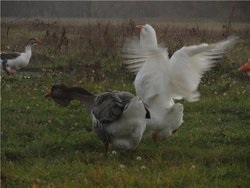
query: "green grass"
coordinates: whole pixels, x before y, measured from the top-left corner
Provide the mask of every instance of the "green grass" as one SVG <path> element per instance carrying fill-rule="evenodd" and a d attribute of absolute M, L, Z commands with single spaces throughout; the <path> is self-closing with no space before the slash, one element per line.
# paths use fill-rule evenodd
<path fill-rule="evenodd" d="M 134 92 L 133 83 L 133 76 L 122 70 L 119 48 L 122 39 L 116 38 L 115 43 L 119 45 L 109 46 L 113 55 L 101 51 L 102 43 L 100 43 L 96 50 L 89 54 L 89 49 L 79 48 L 79 41 L 74 45 L 73 41 L 79 36 L 78 29 L 83 29 L 81 24 L 71 29 L 70 50 L 63 49 L 59 51 L 54 50 L 54 44 L 45 43 L 42 47 L 37 45 L 31 64 L 26 68 L 12 77 L 2 73 L 1 82 L 1 187 L 193 187 L 248 187 L 250 183 L 249 171 L 250 153 L 250 80 L 248 76 L 236 70 L 250 55 L 249 34 L 244 33 L 242 40 L 218 65 L 205 75 L 200 86 L 201 100 L 194 103 L 180 102 L 184 104 L 184 122 L 180 129 L 168 140 L 153 143 L 149 132 L 146 132 L 136 152 L 121 151 L 111 147 L 109 154 L 105 158 L 103 145 L 91 130 L 91 120 L 89 115 L 77 101 L 73 101 L 68 108 L 64 108 L 44 97 L 52 84 L 62 82 L 69 86 L 76 86 L 85 87 L 95 93 L 99 93 L 108 90 L 121 90 Z M 25 36 L 32 36 L 35 32 L 43 36 L 43 32 L 40 28 L 32 27 L 32 32 L 15 24 L 10 24 L 11 30 L 8 41 L 2 31 L 2 49 L 6 49 L 6 43 L 14 50 L 16 42 L 10 39 L 21 37 L 20 33 L 25 33 Z M 184 36 L 186 30 L 182 28 L 178 37 L 182 36 L 184 41 L 190 42 L 194 40 L 199 41 L 199 37 Z M 205 33 L 212 42 L 220 36 L 217 30 L 214 34 Z M 61 25 L 54 25 L 53 28 L 60 33 Z M 101 66 L 95 64 L 95 61 L 100 61 Z M 2 30 L 6 30 L 7 26 L 3 25 Z M 179 46 L 171 42 L 170 46 Z M 73 50 L 76 56 L 70 55 Z M 18 40 L 26 41 L 26 37 Z M 111 152 L 115 150 L 116 154 Z"/>

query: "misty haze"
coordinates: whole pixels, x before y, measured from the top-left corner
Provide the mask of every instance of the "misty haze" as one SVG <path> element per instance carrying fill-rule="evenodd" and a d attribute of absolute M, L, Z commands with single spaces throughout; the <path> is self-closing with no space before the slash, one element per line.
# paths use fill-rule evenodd
<path fill-rule="evenodd" d="M 183 2 L 179 1 L 175 2 L 174 1 L 166 2 L 146 2 L 135 1 L 127 2 L 117 2 L 113 1 L 109 2 L 87 1 L 85 2 L 77 1 L 15 1 L 1 1 L 1 14 L 2 18 L 11 18 L 9 17 L 24 18 L 36 17 L 45 18 L 88 18 L 125 19 L 132 18 L 130 19 L 141 18 L 158 18 L 165 19 L 169 21 L 174 20 L 211 20 L 223 22 L 227 20 L 232 8 L 234 9 L 234 21 L 241 22 L 249 22 L 250 18 L 249 14 L 250 10 L 250 2 L 222 2 L 218 1 L 212 2 L 201 2 L 197 1 Z"/>

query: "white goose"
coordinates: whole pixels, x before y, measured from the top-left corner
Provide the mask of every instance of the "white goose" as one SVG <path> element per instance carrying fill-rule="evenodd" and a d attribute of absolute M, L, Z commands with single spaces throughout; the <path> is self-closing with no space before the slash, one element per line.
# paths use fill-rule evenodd
<path fill-rule="evenodd" d="M 157 42 L 156 33 L 152 26 L 147 24 L 145 25 L 137 25 L 136 27 L 141 29 L 140 36 L 140 40 L 134 39 L 127 41 L 124 46 L 123 55 L 125 59 L 124 63 L 130 71 L 136 74 L 136 77 L 134 83 L 137 95 L 149 106 L 151 117 L 147 123 L 147 127 L 153 131 L 152 135 L 153 139 L 160 138 L 164 139 L 170 136 L 183 122 L 183 106 L 180 104 L 174 104 L 173 99 L 179 99 L 183 98 L 190 102 L 199 100 L 200 95 L 197 89 L 204 72 L 209 70 L 213 66 L 217 59 L 223 55 L 236 41 L 237 37 L 232 37 L 224 41 L 209 45 L 205 43 L 198 45 L 183 47 L 174 53 L 170 60 L 167 49 L 160 47 Z"/>
<path fill-rule="evenodd" d="M 42 42 L 38 39 L 36 38 L 33 38 L 29 39 L 25 48 L 25 52 L 19 53 L 21 52 L 5 52 L 1 53 L 1 63 L 0 65 L 1 69 L 5 70 L 9 75 L 13 74 L 18 70 L 28 65 L 31 57 L 32 56 L 32 52 L 31 50 L 32 46 L 34 46 L 41 43 Z"/>
<path fill-rule="evenodd" d="M 97 96 L 86 90 L 84 88 L 74 87 L 69 88 L 64 85 L 53 85 L 50 91 L 45 97 L 51 97 L 56 102 L 64 106 L 68 105 L 70 101 L 74 99 L 79 100 L 84 104 L 91 113 L 93 128 L 98 137 L 102 140 L 105 145 L 105 152 L 107 153 L 109 144 L 111 144 L 118 148 L 128 150 L 132 150 L 136 148 L 141 140 L 143 134 L 146 127 L 146 118 L 150 118 L 149 112 L 143 103 L 138 97 L 131 94 L 132 93 L 115 91 L 109 92 L 105 92 Z"/>

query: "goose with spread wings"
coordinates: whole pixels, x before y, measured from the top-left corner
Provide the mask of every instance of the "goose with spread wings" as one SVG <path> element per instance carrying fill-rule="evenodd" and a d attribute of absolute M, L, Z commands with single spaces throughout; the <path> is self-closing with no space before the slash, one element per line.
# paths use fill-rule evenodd
<path fill-rule="evenodd" d="M 172 135 L 172 133 L 180 127 L 183 121 L 183 104 L 174 104 L 174 99 L 184 99 L 189 102 L 197 101 L 200 97 L 198 87 L 203 74 L 211 68 L 229 49 L 233 47 L 236 42 L 238 37 L 230 37 L 227 39 L 216 43 L 210 44 L 205 43 L 197 45 L 185 46 L 175 52 L 170 59 L 167 49 L 158 45 L 155 29 L 151 25 L 146 24 L 144 25 L 137 25 L 136 27 L 140 29 L 140 39 L 128 39 L 125 44 L 123 50 L 124 64 L 128 70 L 136 74 L 134 83 L 137 96 L 139 96 L 149 107 L 151 113 L 151 117 L 147 123 L 147 127 L 153 131 L 152 136 L 154 140 L 158 138 L 166 138 Z"/>

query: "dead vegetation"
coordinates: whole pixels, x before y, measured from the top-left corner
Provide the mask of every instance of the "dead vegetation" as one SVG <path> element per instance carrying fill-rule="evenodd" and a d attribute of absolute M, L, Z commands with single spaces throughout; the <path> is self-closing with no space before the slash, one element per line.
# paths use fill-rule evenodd
<path fill-rule="evenodd" d="M 26 40 L 30 37 L 37 36 L 43 41 L 43 45 L 35 50 L 35 53 L 42 54 L 43 58 L 37 59 L 37 68 L 41 65 L 44 69 L 49 68 L 54 71 L 61 70 L 68 72 L 80 72 L 88 79 L 93 78 L 96 82 L 111 77 L 116 78 L 122 75 L 127 78 L 131 76 L 126 73 L 122 67 L 121 50 L 126 38 L 139 35 L 139 31 L 135 29 L 136 22 L 130 19 L 126 21 L 96 20 L 81 20 L 71 21 L 41 20 L 37 18 L 33 20 L 23 21 L 2 21 L 2 31 L 1 35 L 2 41 L 1 46 L 2 50 L 22 50 Z M 168 49 L 170 56 L 178 49 L 186 45 L 198 44 L 205 42 L 209 43 L 221 40 L 230 35 L 237 35 L 241 37 L 241 43 L 239 46 L 244 54 L 239 62 L 243 62 L 250 56 L 246 49 L 249 48 L 250 40 L 250 25 L 233 26 L 232 16 L 228 18 L 228 23 L 224 24 L 219 27 L 215 24 L 211 24 L 206 27 L 199 26 L 199 23 L 190 23 L 189 27 L 186 24 L 182 26 L 169 23 L 154 23 L 152 24 L 156 30 L 159 43 L 164 44 Z M 240 64 L 234 61 L 236 67 Z"/>

